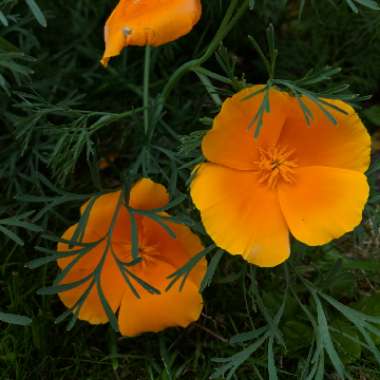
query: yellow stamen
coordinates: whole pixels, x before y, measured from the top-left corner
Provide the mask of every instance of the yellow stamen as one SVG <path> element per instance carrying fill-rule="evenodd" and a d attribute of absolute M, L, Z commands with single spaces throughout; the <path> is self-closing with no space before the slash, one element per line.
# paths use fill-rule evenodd
<path fill-rule="evenodd" d="M 259 174 L 259 183 L 268 185 L 272 189 L 276 188 L 280 179 L 288 183 L 293 183 L 295 179 L 295 170 L 298 166 L 294 158 L 290 158 L 294 155 L 294 150 L 288 150 L 287 147 L 271 147 L 267 148 L 259 148 L 259 159 L 255 162 L 256 166 L 256 170 Z"/>

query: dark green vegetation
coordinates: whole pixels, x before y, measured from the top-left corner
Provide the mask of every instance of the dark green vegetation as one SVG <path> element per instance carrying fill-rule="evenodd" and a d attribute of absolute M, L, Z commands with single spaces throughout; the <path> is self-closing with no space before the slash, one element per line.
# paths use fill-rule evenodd
<path fill-rule="evenodd" d="M 380 14 L 371 0 L 250 1 L 254 11 L 245 11 L 216 49 L 205 52 L 222 22 L 228 6 L 237 14 L 249 0 L 206 0 L 202 20 L 191 34 L 176 42 L 152 51 L 150 63 L 150 122 L 156 125 L 151 139 L 144 138 L 143 88 L 144 48 L 131 48 L 104 69 L 98 63 L 103 50 L 102 31 L 104 21 L 116 2 L 107 0 L 38 0 L 39 8 L 32 1 L 0 0 L 0 310 L 25 317 L 0 315 L 0 380 L 43 379 L 139 379 L 207 379 L 213 374 L 215 378 L 260 379 L 380 379 L 380 219 L 378 183 L 379 152 L 375 153 L 370 174 L 372 192 L 363 223 L 355 232 L 326 247 L 313 249 L 294 243 L 292 258 L 287 264 L 272 270 L 253 269 L 239 259 L 213 250 L 208 255 L 212 268 L 218 267 L 214 276 L 209 272 L 209 286 L 204 290 L 205 306 L 202 318 L 186 330 L 172 329 L 156 335 L 149 334 L 133 339 L 121 338 L 108 326 L 92 326 L 78 321 L 69 332 L 64 323 L 54 324 L 55 319 L 65 310 L 56 296 L 37 296 L 36 290 L 51 284 L 57 271 L 54 263 L 31 270 L 24 264 L 54 252 L 54 239 L 78 219 L 78 206 L 91 194 L 106 191 L 126 183 L 126 177 L 147 175 L 168 186 L 174 200 L 186 192 L 186 182 L 193 164 L 200 160 L 199 139 L 219 108 L 219 101 L 246 83 L 266 83 L 268 76 L 265 66 L 247 36 L 253 36 L 266 55 L 273 53 L 266 40 L 268 24 L 273 23 L 279 52 L 274 78 L 295 81 L 312 69 L 316 83 L 308 89 L 317 94 L 339 87 L 339 96 L 346 98 L 350 92 L 374 96 L 363 101 L 361 114 L 372 134 L 380 124 Z M 172 213 L 187 218 L 194 230 L 203 232 L 190 200 L 186 199 Z M 182 63 L 203 56 L 202 71 L 196 63 L 177 81 L 167 82 Z M 107 170 L 99 170 L 97 162 L 111 154 L 118 157 Z M 157 114 L 159 96 L 165 87 L 164 112 Z M 211 244 L 204 233 L 204 244 Z M 213 73 L 223 76 L 220 82 Z"/>

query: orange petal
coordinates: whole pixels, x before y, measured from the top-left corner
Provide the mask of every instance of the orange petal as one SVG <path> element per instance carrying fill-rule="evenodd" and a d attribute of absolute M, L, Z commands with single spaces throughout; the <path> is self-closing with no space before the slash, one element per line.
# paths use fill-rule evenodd
<path fill-rule="evenodd" d="M 111 255 L 110 251 L 107 251 L 105 261 L 100 276 L 100 280 L 101 288 L 106 299 L 113 312 L 116 312 L 119 307 L 127 285 L 114 259 Z M 93 285 L 82 306 L 79 313 L 79 319 L 88 321 L 93 324 L 105 323 L 109 320 L 100 299 L 96 285 Z M 90 252 L 88 254 L 87 264 L 92 258 L 92 265 L 84 266 L 83 258 L 79 264 L 74 266 L 65 277 L 60 284 L 66 284 L 81 280 L 94 271 L 96 267 L 100 262 L 105 248 L 105 244 L 101 243 Z M 87 290 L 93 279 L 89 279 L 83 284 L 73 289 L 59 293 L 59 297 L 66 307 L 72 308 Z"/>
<path fill-rule="evenodd" d="M 161 295 L 153 295 L 144 290 L 139 291 L 141 298 L 137 298 L 128 288 L 123 297 L 119 313 L 119 327 L 122 334 L 128 336 L 134 336 L 146 332 L 157 332 L 170 327 L 178 326 L 185 327 L 199 318 L 203 305 L 202 298 L 199 292 L 199 288 L 195 285 L 193 281 L 186 281 L 181 292 L 176 286 L 166 292 L 165 287 L 167 284 L 167 277 L 177 269 L 166 263 L 155 261 L 146 265 L 145 269 L 141 269 L 137 274 L 151 285 L 161 290 Z"/>
<path fill-rule="evenodd" d="M 193 201 L 200 212 L 205 229 L 218 246 L 233 254 L 240 254 L 249 262 L 264 267 L 270 267 L 278 265 L 287 259 L 290 252 L 288 230 L 278 202 L 276 192 L 269 189 L 265 186 L 259 184 L 255 173 L 246 171 L 238 171 L 209 163 L 200 165 L 191 185 L 191 194 Z"/>
<path fill-rule="evenodd" d="M 107 323 L 108 319 L 102 306 L 95 287 L 93 287 L 87 296 L 81 309 L 78 316 L 79 319 L 84 320 L 92 324 L 98 324 Z M 91 281 L 89 280 L 83 284 L 79 286 L 74 289 L 64 292 L 59 293 L 58 296 L 64 305 L 68 308 L 73 308 L 76 304 L 80 298 L 86 291 L 90 285 Z M 84 276 L 81 276 L 80 272 L 70 272 L 60 284 L 66 284 L 80 280 Z"/>
<path fill-rule="evenodd" d="M 280 205 L 291 232 L 298 240 L 312 246 L 324 244 L 352 230 L 361 222 L 363 209 L 368 198 L 369 188 L 366 177 L 361 173 L 345 169 L 321 167 L 306 167 L 297 169 L 295 184 L 281 183 L 278 188 Z"/>
<path fill-rule="evenodd" d="M 130 241 L 130 216 L 126 207 L 119 202 L 123 202 L 121 190 L 109 193 L 88 200 L 81 208 L 82 217 L 86 210 L 89 212 L 85 233 L 97 237 L 93 241 L 105 236 L 109 231 L 113 222 L 113 218 L 116 217 L 113 229 L 112 240 L 125 243 Z M 136 183 L 132 188 L 130 192 L 129 205 L 136 209 L 146 210 L 163 207 L 169 202 L 169 196 L 167 191 L 164 186 L 158 184 L 147 178 L 143 178 Z"/>
<path fill-rule="evenodd" d="M 326 107 L 336 120 L 338 124 L 334 125 L 318 107 L 316 104 L 306 97 L 302 97 L 302 99 L 309 110 L 312 112 L 313 116 L 310 126 L 307 125 L 302 111 L 295 98 L 289 98 L 289 114 L 280 138 L 280 144 L 294 149 L 298 165 L 303 166 L 324 166 L 349 169 L 364 172 L 368 169 L 370 158 L 370 137 L 359 117 L 352 107 L 342 101 L 326 99 L 326 101 L 344 111 L 348 114 L 346 115 L 330 107 Z"/>
<path fill-rule="evenodd" d="M 142 221 L 143 239 L 142 245 L 148 247 L 153 247 L 155 255 L 158 259 L 165 262 L 178 269 L 183 266 L 194 256 L 201 252 L 204 248 L 198 236 L 196 235 L 186 226 L 162 220 L 175 235 L 174 239 L 161 225 L 149 218 L 144 217 Z M 199 286 L 207 270 L 207 264 L 206 260 L 201 260 L 193 269 L 190 273 L 189 279 Z"/>
<path fill-rule="evenodd" d="M 193 27 L 200 19 L 202 9 L 200 0 L 121 0 L 116 7 L 106 23 L 105 28 L 105 41 L 106 47 L 102 60 L 102 64 L 106 65 L 111 57 L 119 55 L 123 48 L 130 45 L 135 45 L 142 46 L 146 45 L 159 46 L 175 40 L 189 33 Z"/>
<path fill-rule="evenodd" d="M 98 239 L 105 236 L 109 232 L 114 216 L 116 219 L 113 231 L 113 240 L 116 241 L 126 242 L 130 241 L 130 218 L 129 213 L 126 207 L 118 203 L 123 202 L 121 191 L 119 191 L 108 193 L 89 200 L 81 207 L 81 211 L 82 217 L 85 212 L 89 212 L 86 226 L 85 233 L 90 233 L 92 230 L 96 235 Z"/>
<path fill-rule="evenodd" d="M 136 183 L 132 188 L 130 193 L 130 197 L 129 204 L 132 208 L 144 210 L 148 210 L 163 207 L 167 205 L 169 201 L 169 195 L 166 189 L 162 184 L 158 184 L 147 178 L 143 178 Z"/>
<path fill-rule="evenodd" d="M 99 250 L 92 250 L 87 253 L 82 255 L 82 257 L 75 266 L 78 267 L 87 268 L 90 270 L 94 269 L 95 263 L 99 258 L 98 254 Z M 57 252 L 74 252 L 78 250 L 82 250 L 84 247 L 76 245 L 71 246 L 68 244 L 60 242 L 57 246 Z M 99 238 L 95 231 L 86 228 L 84 235 L 82 239 L 82 243 L 89 243 L 96 242 Z M 73 236 L 78 227 L 78 223 L 70 227 L 66 230 L 62 236 L 62 239 L 73 241 Z M 73 255 L 59 259 L 57 263 L 60 268 L 63 269 L 71 262 L 75 259 L 77 255 Z"/>
<path fill-rule="evenodd" d="M 258 158 L 258 146 L 271 146 L 275 145 L 278 139 L 285 121 L 284 101 L 286 98 L 284 94 L 272 88 L 269 93 L 269 99 L 271 112 L 263 114 L 263 126 L 258 139 L 253 138 L 257 124 L 249 128 L 250 124 L 255 117 L 263 100 L 263 93 L 258 94 L 246 100 L 243 99 L 264 86 L 254 86 L 241 91 L 225 101 L 220 112 L 214 120 L 212 129 L 207 133 L 202 142 L 202 152 L 209 161 L 232 168 L 244 170 L 249 170 L 255 168 L 255 162 Z"/>

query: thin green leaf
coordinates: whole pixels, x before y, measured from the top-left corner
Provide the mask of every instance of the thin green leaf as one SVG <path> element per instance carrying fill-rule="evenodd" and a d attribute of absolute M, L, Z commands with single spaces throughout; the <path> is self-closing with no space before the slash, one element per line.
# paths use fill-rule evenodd
<path fill-rule="evenodd" d="M 37 292 L 38 295 L 53 295 L 62 292 L 68 291 L 77 287 L 83 284 L 93 277 L 93 276 L 92 272 L 91 274 L 86 276 L 80 280 L 65 284 L 53 285 L 54 286 L 45 287 L 38 289 Z"/>
<path fill-rule="evenodd" d="M 218 249 L 217 251 L 212 257 L 209 263 L 207 271 L 205 276 L 202 281 L 201 286 L 201 293 L 206 288 L 211 285 L 214 276 L 217 269 L 222 258 L 224 253 L 222 250 Z"/>
<path fill-rule="evenodd" d="M 131 251 L 133 260 L 135 260 L 139 258 L 139 249 L 138 230 L 136 218 L 134 213 L 131 209 L 129 212 L 130 216 L 131 230 L 130 235 L 131 233 L 131 243 L 132 247 Z"/>
<path fill-rule="evenodd" d="M 101 301 L 102 305 L 103 308 L 110 322 L 112 328 L 115 332 L 119 331 L 117 318 L 116 318 L 115 314 L 111 308 L 104 294 L 102 287 L 101 288 L 100 278 L 97 278 L 96 284 L 99 297 Z"/>
<path fill-rule="evenodd" d="M 275 363 L 275 361 L 273 349 L 274 342 L 274 338 L 273 336 L 269 338 L 268 347 L 268 370 L 269 380 L 278 380 L 277 369 Z"/>
<path fill-rule="evenodd" d="M 3 26 L 7 27 L 9 24 L 7 19 L 2 11 L 0 9 L 0 21 L 3 25 Z"/>
<path fill-rule="evenodd" d="M 31 324 L 32 323 L 32 319 L 28 317 L 15 314 L 0 312 L 0 321 L 11 324 L 23 326 L 27 326 Z"/>
<path fill-rule="evenodd" d="M 24 244 L 23 240 L 16 234 L 12 231 L 9 229 L 1 225 L 0 226 L 0 232 L 1 232 L 7 237 L 13 241 L 17 244 L 21 246 L 25 245 Z"/>
<path fill-rule="evenodd" d="M 336 350 L 331 337 L 326 317 L 321 303 L 319 298 L 314 291 L 312 292 L 313 298 L 316 304 L 317 311 L 318 327 L 322 342 L 326 351 L 329 356 L 334 367 L 341 378 L 344 378 L 346 374 L 345 368 Z"/>
<path fill-rule="evenodd" d="M 25 0 L 28 6 L 36 19 L 41 26 L 46 27 L 47 25 L 47 21 L 43 13 L 38 5 L 35 0 Z"/>

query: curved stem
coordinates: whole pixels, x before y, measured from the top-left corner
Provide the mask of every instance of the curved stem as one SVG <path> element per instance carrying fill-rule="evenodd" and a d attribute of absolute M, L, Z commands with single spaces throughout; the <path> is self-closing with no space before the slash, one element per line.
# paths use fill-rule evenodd
<path fill-rule="evenodd" d="M 154 119 L 154 126 L 155 126 L 162 112 L 166 102 L 176 84 L 187 72 L 191 71 L 200 66 L 204 63 L 212 56 L 223 40 L 246 11 L 249 5 L 247 0 L 244 0 L 239 9 L 234 13 L 241 0 L 232 0 L 229 6 L 222 22 L 212 41 L 202 56 L 185 63 L 177 69 L 169 79 L 160 96 L 159 96 Z"/>
<path fill-rule="evenodd" d="M 149 118 L 149 92 L 150 76 L 150 72 L 151 50 L 151 46 L 147 45 L 145 49 L 144 71 L 143 88 L 143 96 L 144 118 L 144 127 L 145 135 L 147 135 L 149 128 L 150 121 Z"/>

